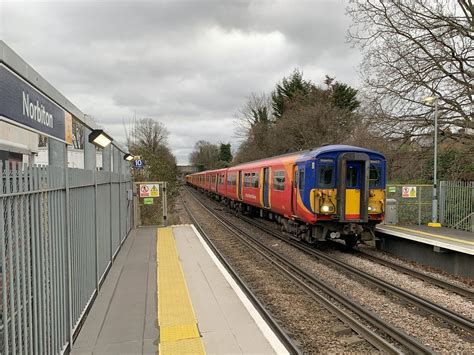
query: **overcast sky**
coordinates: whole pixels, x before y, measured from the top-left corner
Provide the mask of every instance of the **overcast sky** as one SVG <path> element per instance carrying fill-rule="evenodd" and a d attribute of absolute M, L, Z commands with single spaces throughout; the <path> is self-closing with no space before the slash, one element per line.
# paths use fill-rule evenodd
<path fill-rule="evenodd" d="M 357 87 L 358 83 L 357 69 L 361 55 L 346 43 L 345 36 L 349 21 L 345 13 L 346 0 L 279 1 L 192 0 L 148 1 L 32 1 L 26 2 L 0 0 L 0 36 L 5 42 L 82 111 L 94 117 L 98 123 L 107 128 L 116 139 L 123 141 L 125 136 L 123 124 L 133 118 L 151 117 L 164 123 L 170 133 L 170 145 L 180 164 L 185 164 L 196 141 L 203 139 L 214 143 L 231 142 L 235 150 L 239 142 L 234 133 L 234 114 L 245 102 L 251 92 L 270 92 L 278 80 L 291 73 L 294 68 L 303 69 L 304 77 L 320 85 L 326 74 Z"/>

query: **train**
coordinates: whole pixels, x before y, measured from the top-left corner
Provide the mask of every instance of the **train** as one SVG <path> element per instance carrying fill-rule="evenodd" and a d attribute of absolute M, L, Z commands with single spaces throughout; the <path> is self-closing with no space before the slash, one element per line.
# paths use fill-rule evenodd
<path fill-rule="evenodd" d="M 186 176 L 186 184 L 211 195 L 233 209 L 242 213 L 255 215 L 278 222 L 283 232 L 288 233 L 292 238 L 314 244 L 320 241 L 342 240 L 350 249 L 359 243 L 375 239 L 374 228 L 384 220 L 384 212 L 386 177 L 386 160 L 383 154 L 369 149 L 346 145 L 326 145 L 314 149 L 287 154 L 245 163 L 226 168 L 198 172 Z"/>

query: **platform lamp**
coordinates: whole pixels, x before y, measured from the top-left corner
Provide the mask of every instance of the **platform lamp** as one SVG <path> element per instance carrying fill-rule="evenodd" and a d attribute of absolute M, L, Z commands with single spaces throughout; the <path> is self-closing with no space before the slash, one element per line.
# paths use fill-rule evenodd
<path fill-rule="evenodd" d="M 131 161 L 135 158 L 134 157 L 132 154 L 126 153 L 123 158 L 125 160 L 130 162 Z"/>
<path fill-rule="evenodd" d="M 441 227 L 441 225 L 438 221 L 438 210 L 437 187 L 437 169 L 438 147 L 437 143 L 438 139 L 438 105 L 439 97 L 435 96 L 429 96 L 422 99 L 422 102 L 429 105 L 434 105 L 435 109 L 434 116 L 434 157 L 433 188 L 432 211 L 432 221 L 427 226 L 434 227 Z"/>
<path fill-rule="evenodd" d="M 102 130 L 100 129 L 96 129 L 98 130 L 92 130 L 88 137 L 89 142 L 102 149 L 108 146 L 113 140 L 111 137 Z"/>

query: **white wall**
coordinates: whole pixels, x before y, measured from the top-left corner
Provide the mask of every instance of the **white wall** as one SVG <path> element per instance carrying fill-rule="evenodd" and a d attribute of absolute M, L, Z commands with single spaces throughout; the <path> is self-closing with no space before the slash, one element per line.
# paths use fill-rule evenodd
<path fill-rule="evenodd" d="M 0 122 L 0 150 L 23 154 L 27 155 L 38 152 L 38 145 L 39 135 L 24 129 L 5 122 Z"/>
<path fill-rule="evenodd" d="M 82 150 L 72 148 L 68 146 L 68 166 L 72 168 L 79 168 L 84 169 L 84 151 Z M 48 160 L 48 150 L 45 146 L 39 149 L 38 154 L 34 159 L 34 164 L 44 165 L 48 165 L 49 161 Z M 102 165 L 102 151 L 96 151 L 96 167 L 101 169 Z"/>

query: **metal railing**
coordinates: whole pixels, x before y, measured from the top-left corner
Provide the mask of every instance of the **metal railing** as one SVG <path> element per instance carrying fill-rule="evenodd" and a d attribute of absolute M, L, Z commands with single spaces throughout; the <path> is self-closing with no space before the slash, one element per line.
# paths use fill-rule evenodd
<path fill-rule="evenodd" d="M 474 182 L 448 181 L 440 181 L 440 200 L 439 204 L 440 212 L 440 222 L 443 226 L 474 232 Z"/>
<path fill-rule="evenodd" d="M 2 354 L 46 354 L 61 353 L 68 349 L 115 256 L 132 227 L 133 217 L 132 201 L 127 201 L 127 190 L 132 188 L 131 177 L 111 172 L 59 168 L 51 166 L 38 167 L 15 165 L 11 167 L 0 162 L 0 270 L 1 274 L 0 291 L 0 349 Z"/>

